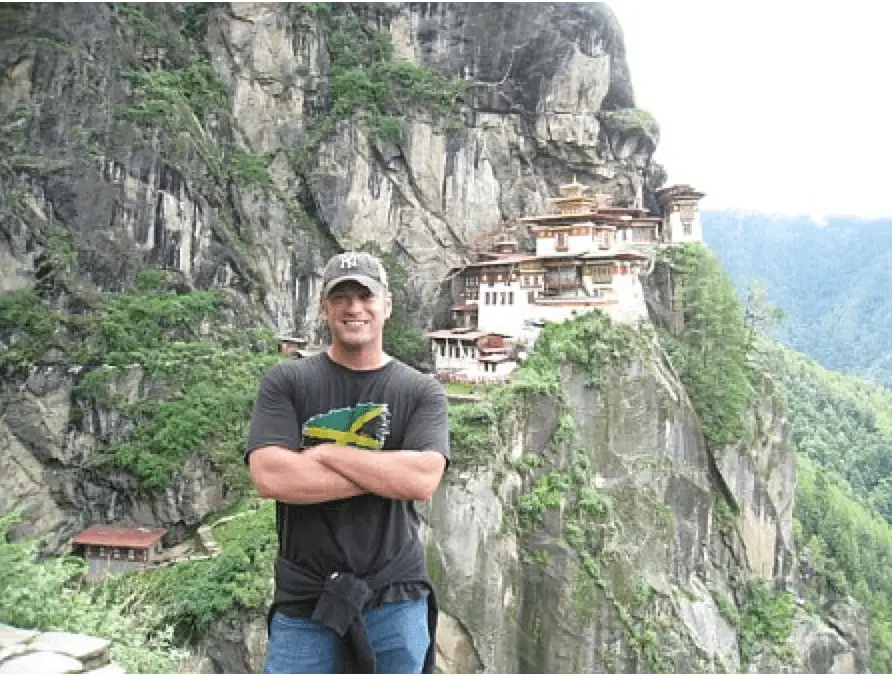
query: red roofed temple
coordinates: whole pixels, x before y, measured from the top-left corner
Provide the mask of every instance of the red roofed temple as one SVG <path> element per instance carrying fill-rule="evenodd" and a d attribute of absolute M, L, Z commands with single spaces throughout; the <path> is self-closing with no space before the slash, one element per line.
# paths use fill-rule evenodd
<path fill-rule="evenodd" d="M 166 533 L 166 529 L 131 526 L 97 525 L 90 526 L 73 539 L 74 554 L 84 557 L 88 564 L 88 577 L 92 580 L 97 580 L 108 575 L 135 569 L 156 559 L 162 552 L 162 537 Z"/>

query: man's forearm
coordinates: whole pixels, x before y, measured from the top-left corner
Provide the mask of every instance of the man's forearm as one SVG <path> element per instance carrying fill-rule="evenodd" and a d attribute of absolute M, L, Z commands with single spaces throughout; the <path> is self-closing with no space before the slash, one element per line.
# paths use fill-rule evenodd
<path fill-rule="evenodd" d="M 428 500 L 436 490 L 445 468 L 445 457 L 436 451 L 370 451 L 332 444 L 323 444 L 312 449 L 322 464 L 358 485 L 370 493 L 389 498 L 403 500 Z"/>
<path fill-rule="evenodd" d="M 301 452 L 296 452 L 280 447 L 266 447 L 255 450 L 251 455 L 250 462 L 251 474 L 258 491 L 265 496 L 282 502 L 296 504 L 312 504 L 351 497 L 369 492 L 347 477 L 322 463 L 318 455 L 311 449 Z"/>

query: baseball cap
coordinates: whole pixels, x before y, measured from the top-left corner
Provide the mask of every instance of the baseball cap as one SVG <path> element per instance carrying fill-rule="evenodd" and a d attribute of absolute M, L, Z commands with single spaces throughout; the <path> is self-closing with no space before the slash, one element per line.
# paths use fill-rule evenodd
<path fill-rule="evenodd" d="M 323 286 L 322 295 L 327 296 L 336 285 L 345 281 L 355 281 L 361 284 L 377 295 L 382 295 L 387 292 L 388 283 L 386 271 L 380 260 L 371 254 L 364 252 L 345 252 L 334 256 L 329 260 L 324 269 L 322 279 Z"/>

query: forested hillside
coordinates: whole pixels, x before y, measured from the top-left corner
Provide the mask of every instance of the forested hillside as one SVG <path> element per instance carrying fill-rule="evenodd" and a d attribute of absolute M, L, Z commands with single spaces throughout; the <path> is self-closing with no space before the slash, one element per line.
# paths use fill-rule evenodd
<path fill-rule="evenodd" d="M 785 311 L 788 320 L 774 334 L 779 340 L 812 357 L 828 368 L 856 374 L 892 388 L 892 302 L 888 290 L 892 284 L 892 219 L 866 220 L 851 218 L 830 218 L 822 228 L 806 216 L 777 216 L 741 211 L 704 211 L 703 216 L 704 238 L 717 255 L 726 271 L 742 293 L 753 279 L 763 281 L 769 299 Z"/>
<path fill-rule="evenodd" d="M 816 612 L 826 611 L 832 599 L 852 595 L 869 610 L 871 618 L 871 669 L 878 674 L 892 671 L 892 476 L 892 392 L 853 376 L 826 369 L 813 360 L 760 334 L 773 325 L 771 304 L 738 299 L 718 258 L 698 247 L 685 246 L 667 251 L 664 257 L 685 273 L 683 330 L 678 336 L 664 331 L 661 337 L 699 414 L 707 442 L 717 447 L 747 436 L 744 413 L 751 404 L 753 383 L 766 375 L 776 382 L 786 406 L 798 465 L 795 512 L 795 539 L 809 563 L 811 576 L 805 581 Z"/>
<path fill-rule="evenodd" d="M 795 516 L 798 542 L 805 546 L 814 572 L 813 593 L 852 594 L 871 612 L 871 667 L 875 673 L 888 673 L 892 667 L 892 499 L 892 395 L 885 389 L 827 369 L 798 353 L 766 340 L 760 344 L 762 366 L 776 378 L 787 400 L 792 437 L 798 454 L 798 472 Z"/>

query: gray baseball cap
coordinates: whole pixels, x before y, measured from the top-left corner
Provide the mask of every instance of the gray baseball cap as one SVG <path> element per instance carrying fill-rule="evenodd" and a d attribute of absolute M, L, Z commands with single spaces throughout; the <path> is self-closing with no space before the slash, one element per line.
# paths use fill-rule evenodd
<path fill-rule="evenodd" d="M 333 256 L 325 266 L 322 279 L 323 285 L 322 296 L 327 296 L 336 285 L 345 281 L 355 281 L 364 286 L 377 295 L 383 295 L 387 292 L 388 284 L 386 271 L 380 260 L 371 254 L 364 252 L 346 252 Z"/>

